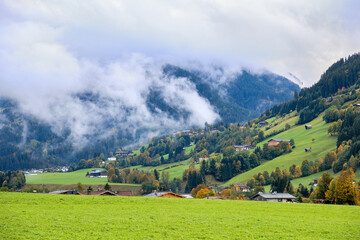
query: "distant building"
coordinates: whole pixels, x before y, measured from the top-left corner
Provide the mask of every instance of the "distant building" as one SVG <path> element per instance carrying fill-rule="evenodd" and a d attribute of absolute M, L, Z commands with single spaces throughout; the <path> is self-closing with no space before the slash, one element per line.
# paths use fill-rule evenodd
<path fill-rule="evenodd" d="M 312 125 L 305 125 L 305 129 L 308 130 L 308 129 L 312 129 Z"/>
<path fill-rule="evenodd" d="M 360 103 L 357 103 L 353 105 L 356 107 L 360 107 Z"/>
<path fill-rule="evenodd" d="M 311 148 L 305 148 L 305 152 L 311 152 Z"/>
<path fill-rule="evenodd" d="M 110 157 L 106 159 L 109 161 L 116 161 L 116 157 Z"/>
<path fill-rule="evenodd" d="M 116 152 L 116 156 L 121 157 L 121 158 L 129 156 L 130 154 L 134 154 L 133 153 L 132 151 L 123 151 L 119 152 Z"/>
<path fill-rule="evenodd" d="M 166 192 L 160 192 L 154 191 L 153 193 L 145 195 L 144 197 L 154 197 L 171 198 L 194 198 L 190 195 L 186 194 L 180 194 L 174 193 L 170 191 Z"/>
<path fill-rule="evenodd" d="M 250 192 L 250 187 L 249 187 L 245 184 L 239 183 L 235 183 L 234 185 L 233 183 L 233 187 L 234 187 L 236 191 L 245 192 Z"/>
<path fill-rule="evenodd" d="M 89 177 L 107 177 L 107 171 L 101 170 L 92 170 L 89 175 Z"/>
<path fill-rule="evenodd" d="M 255 201 L 259 201 L 278 202 L 293 202 L 295 198 L 296 197 L 288 193 L 275 193 L 277 192 L 269 193 L 264 193 L 260 192 L 256 194 L 251 198 Z"/>
<path fill-rule="evenodd" d="M 49 194 L 57 194 L 68 195 L 72 195 L 77 194 L 79 193 L 75 190 L 59 190 L 55 191 L 49 192 Z"/>
<path fill-rule="evenodd" d="M 290 143 L 290 140 L 286 139 L 272 139 L 268 141 L 268 145 L 271 146 L 276 146 L 280 144 L 281 142 L 286 141 Z"/>
<path fill-rule="evenodd" d="M 313 180 L 314 182 L 314 186 L 315 188 L 318 184 L 320 178 L 317 178 Z"/>
<path fill-rule="evenodd" d="M 246 144 L 248 145 L 234 145 L 235 150 L 237 151 L 241 151 L 253 149 L 255 148 L 255 146 L 251 144 Z"/>
<path fill-rule="evenodd" d="M 264 121 L 260 122 L 259 121 L 259 125 L 262 127 L 263 127 L 269 124 L 268 122 Z"/>

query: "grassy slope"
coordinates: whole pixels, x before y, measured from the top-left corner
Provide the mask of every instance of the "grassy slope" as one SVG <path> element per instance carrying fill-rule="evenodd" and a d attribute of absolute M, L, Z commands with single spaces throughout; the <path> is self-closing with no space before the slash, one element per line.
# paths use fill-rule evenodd
<path fill-rule="evenodd" d="M 288 139 L 294 138 L 296 147 L 291 153 L 283 155 L 270 161 L 265 162 L 256 168 L 236 176 L 224 184 L 227 186 L 237 182 L 244 183 L 255 174 L 257 174 L 266 170 L 270 173 L 277 167 L 281 169 L 289 168 L 290 165 L 294 164 L 301 166 L 302 161 L 306 159 L 310 161 L 314 161 L 319 158 L 324 158 L 324 156 L 327 152 L 336 148 L 336 137 L 328 136 L 327 129 L 330 124 L 326 124 L 322 119 L 322 113 L 320 116 L 309 123 L 313 128 L 310 130 L 305 130 L 304 125 L 296 126 L 271 138 Z M 310 147 L 312 148 L 312 152 L 308 153 L 305 153 L 304 149 Z M 270 139 L 269 138 L 257 145 L 261 146 Z M 313 136 L 316 140 L 312 142 Z"/>
<path fill-rule="evenodd" d="M 143 171 L 152 171 L 155 169 L 159 170 L 157 171 L 162 171 L 165 169 L 169 174 L 171 179 L 179 177 L 181 178 L 184 171 L 189 168 L 191 159 L 187 159 L 187 160 L 179 162 L 172 163 L 160 165 L 160 166 L 153 167 L 151 166 L 147 167 L 137 166 L 131 167 Z M 185 152 L 186 155 L 190 154 L 191 150 L 195 150 L 196 144 L 192 146 L 186 147 Z M 199 169 L 201 165 L 197 164 L 196 164 L 193 166 Z M 168 154 L 163 156 L 166 160 L 168 158 Z"/>
<path fill-rule="evenodd" d="M 360 208 L 355 206 L 273 203 L 264 202 L 182 199 L 170 199 L 135 197 L 87 196 L 68 196 L 40 194 L 8 193 L 0 193 L 0 224 L 0 239 L 146 239 L 357 239 L 360 235 Z"/>
<path fill-rule="evenodd" d="M 72 172 L 60 173 L 46 173 L 35 175 L 27 175 L 26 178 L 26 183 L 29 184 L 75 184 L 79 182 L 83 184 L 92 184 L 96 185 L 101 184 L 105 184 L 108 182 L 107 178 L 95 178 L 85 177 L 86 173 L 89 172 L 94 169 L 102 169 L 100 168 L 91 168 L 89 169 L 83 169 L 76 171 Z M 112 183 L 112 185 L 117 185 L 116 183 Z"/>

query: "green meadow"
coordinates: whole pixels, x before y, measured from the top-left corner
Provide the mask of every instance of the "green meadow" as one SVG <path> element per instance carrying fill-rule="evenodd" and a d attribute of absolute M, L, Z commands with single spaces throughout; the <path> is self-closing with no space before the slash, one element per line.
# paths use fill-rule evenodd
<path fill-rule="evenodd" d="M 287 169 L 293 164 L 300 166 L 304 160 L 314 161 L 319 158 L 323 158 L 327 152 L 336 149 L 336 136 L 330 136 L 327 131 L 329 124 L 326 124 L 322 119 L 322 113 L 320 116 L 309 123 L 308 124 L 312 125 L 312 129 L 306 131 L 304 125 L 295 126 L 286 131 L 269 138 L 258 144 L 258 146 L 261 146 L 272 138 L 279 139 L 294 139 L 296 148 L 292 149 L 291 153 L 280 156 L 270 161 L 263 162 L 261 165 L 251 170 L 236 176 L 224 184 L 227 186 L 236 183 L 245 183 L 254 175 L 267 170 L 270 174 L 277 166 L 282 170 L 286 168 Z M 291 117 L 280 124 L 282 125 L 286 122 L 291 121 L 295 117 Z M 311 152 L 305 154 L 305 148 L 311 148 Z M 311 138 L 315 138 L 314 142 Z"/>
<path fill-rule="evenodd" d="M 141 171 L 152 171 L 155 169 L 158 171 L 165 171 L 169 173 L 170 179 L 177 178 L 177 177 L 181 178 L 183 174 L 184 171 L 189 168 L 191 159 L 193 158 L 190 158 L 184 161 L 171 163 L 165 164 L 158 166 L 152 166 L 144 167 L 140 165 L 132 167 L 133 169 L 137 169 Z M 186 147 L 185 152 L 186 155 L 190 154 L 191 150 L 195 150 L 196 144 L 192 146 Z M 194 164 L 194 168 L 195 167 L 199 169 L 200 168 L 200 164 Z M 168 154 L 166 154 L 165 156 L 164 154 L 164 159 L 168 159 Z"/>
<path fill-rule="evenodd" d="M 26 183 L 29 184 L 78 184 L 76 183 L 80 182 L 83 184 L 94 185 L 104 184 L 105 185 L 108 181 L 107 177 L 103 178 L 97 178 L 86 177 L 86 173 L 91 171 L 92 170 L 97 169 L 104 170 L 106 169 L 98 168 L 91 168 L 87 169 L 83 169 L 76 171 L 72 172 L 58 173 L 45 173 L 34 175 L 26 175 Z M 119 184 L 113 183 L 110 184 L 113 185 L 117 185 Z"/>
<path fill-rule="evenodd" d="M 197 199 L 171 199 L 136 197 L 88 196 L 13 193 L 0 193 L 0 239 L 7 239 L 359 239 L 360 233 L 360 207 L 353 206 L 279 203 L 244 201 L 211 200 Z"/>

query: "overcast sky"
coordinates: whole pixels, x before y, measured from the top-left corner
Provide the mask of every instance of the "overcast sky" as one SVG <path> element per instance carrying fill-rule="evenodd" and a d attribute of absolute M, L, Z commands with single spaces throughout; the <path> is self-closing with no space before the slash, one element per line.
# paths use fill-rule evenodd
<path fill-rule="evenodd" d="M 140 53 L 148 57 L 180 60 L 219 61 L 234 65 L 262 68 L 281 74 L 290 72 L 298 77 L 308 86 L 316 82 L 329 65 L 340 58 L 360 51 L 360 0 L 343 0 L 339 1 L 323 0 L 292 1 L 282 0 L 271 1 L 267 0 L 201 1 L 117 1 L 95 0 L 77 1 L 1 0 L 0 8 L 1 54 L 13 55 L 15 51 L 24 58 L 48 58 L 46 50 L 40 49 L 36 52 L 31 51 L 44 42 L 55 45 L 67 55 L 69 61 L 65 63 L 67 70 L 71 72 L 76 68 L 74 60 L 84 59 L 101 63 L 111 62 L 133 53 Z M 71 76 L 67 72 L 60 72 L 63 78 Z"/>

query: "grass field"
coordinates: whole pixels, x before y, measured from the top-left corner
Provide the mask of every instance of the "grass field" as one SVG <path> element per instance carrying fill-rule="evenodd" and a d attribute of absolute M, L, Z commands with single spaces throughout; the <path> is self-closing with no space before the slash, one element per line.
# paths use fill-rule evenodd
<path fill-rule="evenodd" d="M 187 199 L 170 199 L 135 197 L 82 196 L 12 193 L 0 193 L 0 239 L 7 239 L 359 239 L 360 233 L 360 207 L 353 206 L 277 203 L 245 201 L 205 200 Z"/>
<path fill-rule="evenodd" d="M 296 147 L 291 153 L 283 155 L 270 161 L 266 161 L 259 166 L 242 174 L 236 176 L 225 183 L 226 187 L 234 183 L 244 183 L 255 174 L 257 174 L 266 170 L 270 173 L 278 166 L 281 170 L 288 169 L 290 165 L 294 164 L 301 166 L 302 161 L 306 159 L 310 161 L 314 161 L 319 158 L 324 158 L 325 154 L 329 151 L 336 149 L 336 136 L 330 137 L 327 132 L 327 129 L 330 124 L 326 124 L 322 119 L 322 114 L 320 116 L 309 123 L 312 127 L 312 129 L 306 131 L 304 125 L 296 126 L 271 138 L 286 139 L 294 138 Z M 309 153 L 305 153 L 304 149 L 312 147 L 312 152 Z M 269 138 L 258 144 L 260 146 L 267 142 L 270 138 Z M 312 142 L 312 137 L 316 138 L 314 142 Z"/>
<path fill-rule="evenodd" d="M 162 171 L 164 170 L 168 172 L 170 176 L 170 180 L 171 179 L 179 177 L 182 177 L 184 171 L 189 168 L 190 164 L 191 158 L 184 161 L 171 163 L 153 167 L 153 166 L 146 167 L 140 166 L 142 165 L 131 167 L 143 171 L 152 171 L 155 169 L 161 172 Z M 191 151 L 195 149 L 196 145 L 186 147 L 185 152 L 186 155 L 190 154 Z M 200 164 L 196 164 L 193 166 L 199 169 L 200 168 Z M 168 159 L 168 154 L 166 154 L 165 156 L 164 154 L 164 159 Z"/>
<path fill-rule="evenodd" d="M 86 177 L 86 173 L 92 171 L 90 170 L 98 169 L 102 169 L 100 168 L 92 168 L 88 169 L 83 169 L 76 171 L 72 172 L 60 173 L 45 173 L 34 175 L 26 175 L 26 183 L 29 184 L 75 184 L 79 182 L 83 184 L 90 184 L 94 185 L 105 184 L 108 182 L 108 178 L 94 178 Z M 118 185 L 115 183 L 110 183 L 113 185 Z"/>

